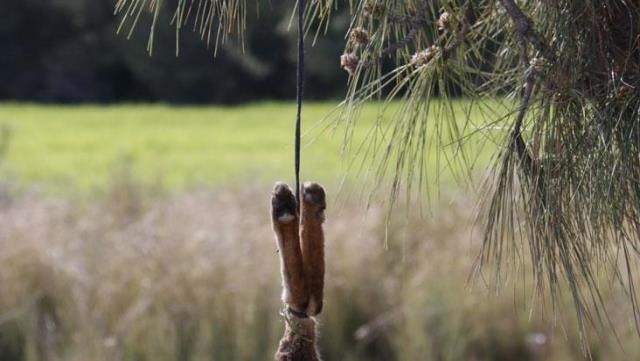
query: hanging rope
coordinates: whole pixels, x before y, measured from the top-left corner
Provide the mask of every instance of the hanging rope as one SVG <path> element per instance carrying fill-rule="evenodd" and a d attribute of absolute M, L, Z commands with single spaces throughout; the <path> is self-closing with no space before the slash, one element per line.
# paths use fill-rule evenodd
<path fill-rule="evenodd" d="M 301 123 L 301 113 L 303 92 L 304 80 L 304 20 L 305 0 L 298 0 L 298 48 L 297 71 L 297 111 L 295 127 L 294 157 L 295 179 L 295 188 L 298 211 L 300 206 L 300 153 Z"/>

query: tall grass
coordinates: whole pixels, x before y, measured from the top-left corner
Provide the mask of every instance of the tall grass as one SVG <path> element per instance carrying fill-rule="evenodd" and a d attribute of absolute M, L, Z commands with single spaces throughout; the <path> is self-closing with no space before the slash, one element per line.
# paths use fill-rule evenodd
<path fill-rule="evenodd" d="M 114 175 L 105 194 L 91 201 L 72 201 L 25 193 L 0 209 L 0 360 L 107 360 L 271 360 L 282 331 L 279 266 L 268 214 L 270 189 L 269 185 L 207 189 L 169 195 L 151 192 L 125 169 Z M 394 213 L 387 224 L 386 210 L 373 206 L 367 211 L 349 201 L 336 208 L 329 204 L 327 227 L 327 283 L 325 309 L 320 318 L 320 347 L 326 360 L 573 360 L 585 358 L 570 312 L 542 313 L 531 300 L 529 279 L 524 278 L 501 294 L 488 293 L 481 282 L 467 283 L 478 249 L 480 239 L 472 225 L 474 200 L 459 196 L 454 203 L 440 205 L 433 218 L 421 219 Z M 625 296 L 613 290 L 605 295 L 624 353 L 613 335 L 602 334 L 589 339 L 593 359 L 619 360 L 640 358 L 640 349 L 624 308 Z"/>

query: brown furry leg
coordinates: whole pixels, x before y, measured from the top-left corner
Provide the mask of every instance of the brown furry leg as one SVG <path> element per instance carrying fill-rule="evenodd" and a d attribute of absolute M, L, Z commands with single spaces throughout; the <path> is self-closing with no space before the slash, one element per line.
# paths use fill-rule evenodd
<path fill-rule="evenodd" d="M 286 323 L 285 332 L 280 342 L 278 350 L 275 356 L 276 361 L 319 361 L 320 357 L 316 345 L 316 324 L 314 319 L 309 317 L 300 318 L 286 311 L 284 315 Z"/>
<path fill-rule="evenodd" d="M 325 195 L 325 191 L 319 184 L 312 182 L 305 182 L 301 191 L 301 221 L 300 228 L 301 247 L 304 270 L 309 297 L 308 306 L 306 310 L 306 315 L 313 316 L 318 314 L 322 311 L 323 303 L 324 271 L 324 235 L 322 224 L 325 218 L 324 211 L 326 207 Z"/>
<path fill-rule="evenodd" d="M 289 187 L 283 183 L 276 183 L 272 195 L 272 203 L 271 212 L 273 229 L 275 233 L 280 257 L 283 286 L 282 300 L 291 308 L 295 311 L 302 313 L 306 311 L 308 303 L 308 295 L 305 281 L 303 263 L 299 241 L 299 217 L 298 217 L 295 197 Z"/>

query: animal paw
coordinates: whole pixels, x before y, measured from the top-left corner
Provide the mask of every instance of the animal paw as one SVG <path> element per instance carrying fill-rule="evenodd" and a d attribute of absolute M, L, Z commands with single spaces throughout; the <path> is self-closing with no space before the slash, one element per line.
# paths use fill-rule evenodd
<path fill-rule="evenodd" d="M 274 187 L 272 194 L 272 216 L 274 220 L 284 224 L 289 223 L 296 219 L 297 211 L 296 199 L 290 187 L 286 184 L 281 182 L 277 182 Z"/>
<path fill-rule="evenodd" d="M 326 207 L 325 192 L 321 185 L 315 182 L 304 182 L 302 189 L 302 197 L 305 204 L 305 209 L 313 209 L 314 213 L 323 219 L 324 219 L 324 211 Z"/>

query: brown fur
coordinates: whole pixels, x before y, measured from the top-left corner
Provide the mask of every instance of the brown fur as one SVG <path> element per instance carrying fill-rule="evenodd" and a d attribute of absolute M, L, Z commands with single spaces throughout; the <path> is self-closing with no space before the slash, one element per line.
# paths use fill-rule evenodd
<path fill-rule="evenodd" d="M 278 350 L 274 358 L 278 361 L 318 361 L 321 359 L 317 349 L 317 333 L 315 320 L 309 317 L 303 318 L 296 317 L 289 312 L 285 312 L 285 332 L 280 342 Z"/>
<path fill-rule="evenodd" d="M 320 313 L 322 309 L 323 303 L 324 272 L 324 235 L 322 225 L 325 218 L 324 211 L 326 206 L 325 199 L 325 193 L 323 189 L 318 183 L 306 182 L 303 186 L 302 192 L 301 223 L 300 227 L 301 241 L 301 250 L 309 299 L 306 313 L 310 316 L 314 316 Z"/>
<path fill-rule="evenodd" d="M 283 300 L 288 308 L 284 313 L 286 325 L 284 334 L 275 357 L 277 361 L 319 361 L 320 357 L 317 348 L 317 338 L 316 321 L 311 317 L 321 313 L 323 302 L 324 270 L 324 235 L 322 225 L 324 220 L 325 198 L 324 189 L 317 183 L 307 182 L 302 186 L 301 217 L 297 212 L 296 201 L 291 190 L 286 184 L 276 183 L 272 196 L 272 220 L 280 254 L 281 270 L 283 281 Z"/>
<path fill-rule="evenodd" d="M 306 287 L 304 276 L 304 271 L 299 240 L 299 218 L 297 213 L 295 197 L 288 186 L 282 183 L 277 183 L 274 188 L 272 199 L 272 223 L 277 242 L 280 258 L 283 287 L 282 300 L 290 307 L 299 312 L 305 312 L 308 304 L 308 293 Z"/>

